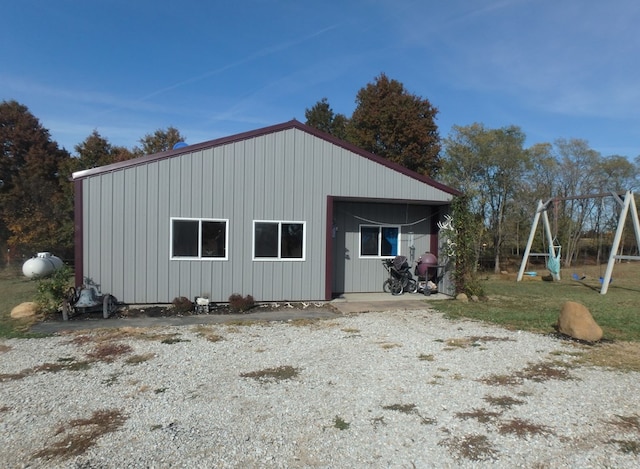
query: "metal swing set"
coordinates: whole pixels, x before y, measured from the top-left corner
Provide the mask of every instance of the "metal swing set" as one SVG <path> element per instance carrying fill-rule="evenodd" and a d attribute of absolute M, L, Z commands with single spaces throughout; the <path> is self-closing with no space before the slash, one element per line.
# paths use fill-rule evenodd
<path fill-rule="evenodd" d="M 561 249 L 552 233 L 547 211 L 553 202 L 561 200 L 571 200 L 612 196 L 621 208 L 618 222 L 605 273 L 600 291 L 602 295 L 607 293 L 616 260 L 640 260 L 640 256 L 624 255 L 618 255 L 622 235 L 627 218 L 630 211 L 639 252 L 640 252 L 640 222 L 633 192 L 628 189 L 624 194 L 613 192 L 589 195 L 552 198 L 545 202 L 539 201 L 533 221 L 527 244 L 517 278 L 517 282 L 522 280 L 530 256 L 542 256 L 547 257 L 547 267 L 555 281 L 560 281 L 560 257 Z M 539 222 L 542 216 L 545 235 L 549 245 L 549 253 L 530 253 Z"/>

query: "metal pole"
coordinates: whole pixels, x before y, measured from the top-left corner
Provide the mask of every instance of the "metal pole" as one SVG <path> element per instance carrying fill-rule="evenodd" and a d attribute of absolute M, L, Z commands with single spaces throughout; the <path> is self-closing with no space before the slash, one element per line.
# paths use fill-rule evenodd
<path fill-rule="evenodd" d="M 518 282 L 522 280 L 523 276 L 528 260 L 538 223 L 539 223 L 540 213 L 546 210 L 545 206 L 540 199 L 538 204 L 527 243 L 517 278 Z"/>
<path fill-rule="evenodd" d="M 607 293 L 610 280 L 611 280 L 612 272 L 615 262 L 621 239 L 623 230 L 632 197 L 633 197 L 631 192 L 627 190 L 625 197 L 618 224 L 611 249 L 610 255 L 604 278 L 602 280 L 602 285 L 600 293 L 603 295 Z"/>

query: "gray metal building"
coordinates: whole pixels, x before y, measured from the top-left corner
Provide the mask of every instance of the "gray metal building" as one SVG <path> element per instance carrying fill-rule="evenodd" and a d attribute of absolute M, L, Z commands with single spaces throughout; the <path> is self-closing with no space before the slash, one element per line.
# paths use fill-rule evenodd
<path fill-rule="evenodd" d="M 89 278 L 124 303 L 169 303 L 176 297 L 208 296 L 214 301 L 225 302 L 232 293 L 250 294 L 258 301 L 328 300 L 343 292 L 380 292 L 386 275 L 380 259 L 400 254 L 414 260 L 427 250 L 437 255 L 439 242 L 436 223 L 448 212 L 455 190 L 294 120 L 286 123 L 115 164 L 74 173 L 75 195 L 76 286 Z M 439 287 L 443 292 L 451 291 L 446 278 Z"/>

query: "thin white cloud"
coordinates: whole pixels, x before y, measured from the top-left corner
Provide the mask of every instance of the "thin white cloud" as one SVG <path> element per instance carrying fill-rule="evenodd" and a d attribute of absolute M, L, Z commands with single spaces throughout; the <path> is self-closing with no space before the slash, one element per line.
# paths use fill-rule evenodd
<path fill-rule="evenodd" d="M 463 89 L 504 95 L 505 98 L 518 100 L 530 107 L 573 116 L 638 116 L 640 112 L 640 97 L 637 91 L 637 76 L 640 70 L 636 57 L 640 56 L 640 36 L 637 32 L 637 26 L 640 22 L 640 3 L 633 1 L 622 1 L 615 4 L 601 2 L 502 0 L 476 7 L 474 2 L 454 3 L 453 7 L 439 12 L 444 16 L 430 19 L 426 28 L 421 28 L 412 17 L 406 19 L 405 27 L 409 41 L 426 49 L 426 54 L 439 67 L 438 71 L 449 84 Z"/>
<path fill-rule="evenodd" d="M 338 27 L 338 25 L 331 25 L 309 34 L 305 36 L 261 49 L 243 58 L 218 68 L 213 69 L 206 72 L 186 79 L 163 88 L 154 91 L 140 98 L 139 101 L 146 101 L 150 99 L 176 89 L 220 74 L 251 62 L 257 59 L 278 53 L 294 47 L 320 36 Z"/>

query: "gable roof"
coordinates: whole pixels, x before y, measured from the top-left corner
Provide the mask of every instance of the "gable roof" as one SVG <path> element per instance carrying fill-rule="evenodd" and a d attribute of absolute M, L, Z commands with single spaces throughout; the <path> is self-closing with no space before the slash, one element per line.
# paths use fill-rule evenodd
<path fill-rule="evenodd" d="M 254 138 L 291 129 L 297 129 L 338 146 L 381 165 L 450 194 L 455 195 L 462 195 L 459 191 L 434 180 L 429 177 L 419 174 L 385 158 L 366 151 L 352 144 L 293 119 L 290 121 L 262 128 L 183 147 L 107 165 L 75 172 L 71 175 L 74 180 L 81 180 L 92 176 L 115 171 L 177 156 Z"/>

